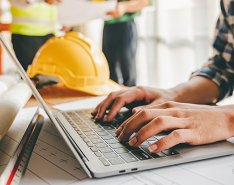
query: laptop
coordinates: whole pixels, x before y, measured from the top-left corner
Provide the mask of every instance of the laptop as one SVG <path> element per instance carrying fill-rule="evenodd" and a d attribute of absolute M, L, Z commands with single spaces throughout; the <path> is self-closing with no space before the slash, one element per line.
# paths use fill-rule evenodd
<path fill-rule="evenodd" d="M 62 111 L 51 108 L 47 105 L 22 67 L 10 48 L 2 38 L 0 38 L 1 42 L 13 61 L 17 67 L 19 72 L 26 83 L 28 84 L 32 91 L 34 96 L 37 100 L 52 122 L 56 127 L 73 153 L 76 158 L 80 163 L 87 174 L 91 178 L 99 178 L 123 174 L 163 167 L 201 160 L 223 156 L 234 154 L 234 144 L 230 142 L 226 141 L 219 142 L 207 145 L 200 146 L 178 145 L 170 149 L 157 154 L 153 154 L 149 152 L 148 148 L 151 143 L 165 136 L 166 133 L 162 133 L 151 138 L 150 138 L 137 148 L 132 148 L 126 143 L 120 143 L 115 136 L 115 131 L 123 121 L 131 116 L 131 112 L 120 112 L 112 122 L 108 125 L 95 121 L 90 114 L 91 110 L 84 110 Z"/>

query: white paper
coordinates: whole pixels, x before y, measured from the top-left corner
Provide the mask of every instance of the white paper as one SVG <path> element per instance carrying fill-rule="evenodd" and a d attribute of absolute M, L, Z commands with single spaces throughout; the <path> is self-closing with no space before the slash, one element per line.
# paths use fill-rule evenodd
<path fill-rule="evenodd" d="M 114 0 L 99 2 L 83 0 L 65 0 L 59 5 L 58 6 L 58 11 L 59 23 L 63 25 L 70 26 L 74 26 L 82 24 L 87 22 L 88 21 L 96 19 L 107 19 L 109 16 L 106 15 L 106 13 L 115 9 L 116 5 L 116 1 Z"/>
<path fill-rule="evenodd" d="M 0 101 L 0 116 L 1 120 L 0 129 L 0 141 L 5 134 L 7 132 L 14 120 L 19 111 L 27 102 L 31 96 L 32 94 L 31 89 L 23 82 L 18 82 L 20 83 L 16 84 L 9 89 L 1 96 Z"/>
<path fill-rule="evenodd" d="M 2 174 L 8 164 L 9 161 L 11 157 L 15 154 L 16 150 L 18 147 L 24 134 L 28 127 L 33 117 L 36 112 L 37 108 L 35 107 L 31 107 L 33 108 L 24 109 L 20 111 L 16 118 L 11 127 L 8 131 L 4 138 L 0 141 L 0 179 L 2 178 L 1 174 Z"/>

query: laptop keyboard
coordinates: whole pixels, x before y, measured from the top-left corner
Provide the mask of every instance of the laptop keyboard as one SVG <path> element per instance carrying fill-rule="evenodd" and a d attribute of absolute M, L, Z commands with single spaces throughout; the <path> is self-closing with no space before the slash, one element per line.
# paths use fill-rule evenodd
<path fill-rule="evenodd" d="M 94 154 L 97 156 L 104 166 L 117 165 L 121 164 L 134 162 L 147 160 L 155 158 L 167 157 L 176 155 L 180 154 L 176 150 L 172 149 L 166 150 L 162 152 L 155 154 L 151 153 L 148 149 L 151 143 L 153 143 L 161 138 L 163 136 L 155 136 L 150 138 L 141 145 L 136 148 L 131 147 L 128 143 L 120 143 L 117 138 L 115 133 L 117 128 L 119 127 L 122 122 L 131 116 L 130 112 L 119 113 L 116 117 L 112 122 L 107 124 L 100 122 L 96 122 L 92 117 L 90 113 L 90 109 L 85 111 L 61 112 L 63 115 L 83 140 Z"/>

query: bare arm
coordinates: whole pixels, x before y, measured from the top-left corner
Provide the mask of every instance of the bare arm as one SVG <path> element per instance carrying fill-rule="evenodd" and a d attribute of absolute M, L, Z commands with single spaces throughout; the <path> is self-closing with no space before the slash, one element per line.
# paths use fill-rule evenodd
<path fill-rule="evenodd" d="M 115 18 L 119 18 L 120 17 L 126 13 L 132 13 L 137 12 L 141 10 L 148 5 L 149 5 L 150 1 L 151 0 L 129 0 L 131 1 L 118 2 L 115 10 L 113 11 L 108 12 L 107 14 Z"/>
<path fill-rule="evenodd" d="M 175 94 L 175 98 L 172 100 L 174 101 L 190 103 L 203 104 L 212 104 L 217 102 L 219 95 L 219 89 L 217 85 L 212 81 L 203 77 L 200 77 L 198 76 L 193 78 L 187 82 L 180 84 L 170 90 L 174 92 Z"/>
<path fill-rule="evenodd" d="M 149 3 L 149 0 L 130 0 L 132 1 L 128 1 L 120 2 L 120 4 L 122 4 L 125 8 L 125 12 L 127 13 L 131 13 L 136 12 L 141 10 L 145 7 L 149 5 L 150 1 Z"/>

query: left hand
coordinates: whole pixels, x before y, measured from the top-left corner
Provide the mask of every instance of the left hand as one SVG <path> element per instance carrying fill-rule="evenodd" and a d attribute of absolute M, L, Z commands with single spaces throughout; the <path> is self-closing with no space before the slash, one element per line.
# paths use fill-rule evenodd
<path fill-rule="evenodd" d="M 206 144 L 223 140 L 227 139 L 234 136 L 234 106 L 215 106 L 201 105 L 189 104 L 173 102 L 168 102 L 149 108 L 151 109 L 142 109 L 136 113 L 122 124 L 119 128 L 116 133 L 120 141 L 127 141 L 134 132 L 137 134 L 129 141 L 130 146 L 137 147 L 149 138 L 163 131 L 174 130 L 168 135 L 157 141 L 150 146 L 149 150 L 152 152 L 157 153 L 170 148 L 178 144 L 183 143 L 187 143 L 193 145 L 197 145 Z"/>
<path fill-rule="evenodd" d="M 114 18 L 119 18 L 126 13 L 125 6 L 125 4 L 120 2 L 117 4 L 117 5 L 115 10 L 113 11 L 107 12 L 107 15 L 109 15 L 113 17 Z"/>

